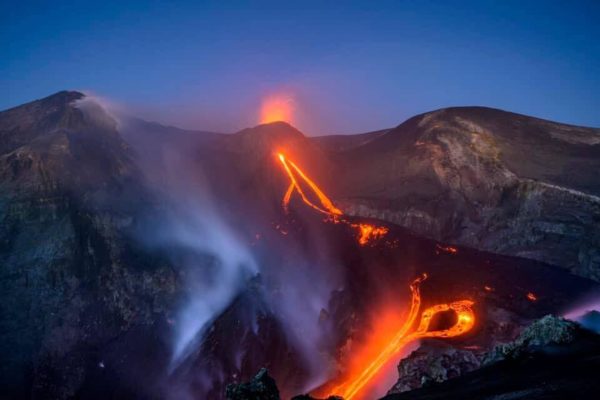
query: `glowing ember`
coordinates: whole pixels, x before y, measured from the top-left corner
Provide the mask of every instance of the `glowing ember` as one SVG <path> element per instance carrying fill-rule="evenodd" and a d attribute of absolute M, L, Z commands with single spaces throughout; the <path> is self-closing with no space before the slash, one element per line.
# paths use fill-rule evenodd
<path fill-rule="evenodd" d="M 353 227 L 357 227 L 359 230 L 359 236 L 358 240 L 359 244 L 364 246 L 374 239 L 378 239 L 384 236 L 389 230 L 385 227 L 380 227 L 368 224 L 352 224 Z"/>
<path fill-rule="evenodd" d="M 268 123 L 282 121 L 290 123 L 292 122 L 293 106 L 293 101 L 291 97 L 279 96 L 270 96 L 263 101 L 261 108 L 261 112 L 260 123 Z"/>
<path fill-rule="evenodd" d="M 372 241 L 383 237 L 388 232 L 387 228 L 364 223 L 357 224 L 349 222 L 340 217 L 344 215 L 316 184 L 293 162 L 287 159 L 282 153 L 278 153 L 277 156 L 290 180 L 290 184 L 284 195 L 282 202 L 284 210 L 287 212 L 292 194 L 296 191 L 304 203 L 319 212 L 327 215 L 335 222 L 343 222 L 358 230 L 358 241 L 360 245 L 366 245 Z M 299 178 L 308 186 L 319 201 L 320 205 L 315 204 L 307 195 L 299 182 Z"/>
<path fill-rule="evenodd" d="M 428 276 L 424 275 L 420 278 L 416 279 L 410 286 L 412 297 L 411 307 L 407 319 L 391 341 L 386 344 L 375 358 L 362 370 L 354 373 L 343 383 L 332 390 L 328 395 L 339 395 L 348 400 L 353 399 L 377 373 L 394 355 L 398 353 L 409 343 L 415 340 L 428 337 L 435 337 L 448 338 L 461 335 L 474 327 L 475 317 L 472 307 L 474 303 L 468 300 L 462 300 L 447 304 L 441 304 L 430 307 L 422 312 L 420 322 L 417 328 L 410 333 L 408 333 L 415 323 L 421 302 L 419 284 Z M 447 329 L 436 331 L 429 331 L 430 322 L 437 313 L 451 311 L 456 312 L 457 318 L 456 323 Z"/>
<path fill-rule="evenodd" d="M 486 286 L 488 285 L 484 286 L 484 290 L 487 290 L 485 291 L 490 292 L 494 291 L 494 288 L 490 286 Z"/>
<path fill-rule="evenodd" d="M 456 247 L 450 246 L 442 246 L 438 244 L 436 244 L 436 252 L 438 255 L 440 251 L 443 252 L 450 254 L 456 254 L 458 253 L 458 249 Z"/>
<path fill-rule="evenodd" d="M 537 301 L 538 298 L 537 297 L 534 293 L 530 292 L 526 294 L 526 296 L 528 300 L 533 301 Z"/>

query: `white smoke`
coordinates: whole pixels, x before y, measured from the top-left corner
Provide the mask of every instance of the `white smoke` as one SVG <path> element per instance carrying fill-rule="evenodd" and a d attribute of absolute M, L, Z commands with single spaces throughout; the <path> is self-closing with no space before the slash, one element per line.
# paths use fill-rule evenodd
<path fill-rule="evenodd" d="M 178 148 L 162 147 L 162 154 L 160 188 L 162 195 L 166 200 L 171 211 L 160 232 L 155 238 L 161 246 L 175 248 L 190 256 L 178 260 L 183 268 L 187 299 L 176 318 L 171 368 L 175 368 L 195 349 L 205 330 L 216 317 L 221 314 L 224 310 L 242 290 L 245 282 L 258 272 L 258 266 L 247 249 L 238 238 L 234 229 L 221 219 L 215 206 L 216 200 L 211 197 L 209 187 L 204 178 L 202 171 L 194 170 L 195 164 Z"/>
<path fill-rule="evenodd" d="M 323 349 L 328 346 L 331 338 L 330 325 L 323 323 L 327 316 L 328 303 L 331 297 L 332 291 L 339 279 L 335 261 L 328 259 L 325 254 L 321 254 L 317 257 L 318 263 L 303 259 L 304 257 L 291 255 L 292 262 L 284 267 L 280 265 L 277 285 L 280 289 L 268 297 L 269 303 L 285 329 L 287 337 L 295 346 L 299 350 L 305 364 L 309 369 L 310 374 L 304 388 L 305 391 L 321 385 L 327 379 L 329 362 Z M 312 242 L 313 248 L 319 245 Z"/>
<path fill-rule="evenodd" d="M 191 261 L 187 266 L 186 281 L 190 295 L 188 302 L 180 312 L 177 321 L 172 363 L 176 364 L 186 357 L 205 327 L 229 305 L 249 275 L 257 272 L 257 267 L 250 255 L 237 239 L 233 231 L 220 220 L 213 211 L 207 209 L 206 203 L 202 208 L 197 204 L 188 204 L 189 209 L 171 220 L 171 225 L 168 229 L 170 236 L 168 240 L 178 246 L 182 246 L 198 255 L 209 254 L 214 260 L 208 269 L 205 265 L 198 265 L 201 261 Z"/>
<path fill-rule="evenodd" d="M 123 112 L 124 107 L 117 104 L 116 103 L 105 98 L 91 93 L 92 92 L 85 91 L 83 97 L 73 103 L 73 107 L 80 109 L 84 114 L 86 118 L 92 122 L 94 126 L 102 128 L 103 127 L 112 130 L 117 129 L 120 123 L 119 114 Z"/>

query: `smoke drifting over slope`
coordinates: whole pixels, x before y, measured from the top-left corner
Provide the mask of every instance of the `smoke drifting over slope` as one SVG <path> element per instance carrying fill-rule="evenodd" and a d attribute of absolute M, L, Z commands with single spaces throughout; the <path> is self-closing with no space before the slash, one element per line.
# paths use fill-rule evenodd
<path fill-rule="evenodd" d="M 258 298 L 250 308 L 255 315 L 240 317 L 241 324 L 248 323 L 247 330 L 251 336 L 259 337 L 257 320 L 266 316 L 276 321 L 292 351 L 306 368 L 303 391 L 322 383 L 326 376 L 328 361 L 322 357 L 323 348 L 331 345 L 329 326 L 319 322 L 333 291 L 340 283 L 337 261 L 331 254 L 326 241 L 320 238 L 315 225 L 306 228 L 315 233 L 306 243 L 291 245 L 281 240 L 279 231 L 273 229 L 273 224 L 281 213 L 280 203 L 276 202 L 257 213 L 254 201 L 261 197 L 260 188 L 243 198 L 228 198 L 222 192 L 237 193 L 249 171 L 239 175 L 235 172 L 236 158 L 226 155 L 215 161 L 210 149 L 217 143 L 223 145 L 231 137 L 177 130 L 153 132 L 149 126 L 125 119 L 120 131 L 133 147 L 148 183 L 165 209 L 159 216 L 148 216 L 148 228 L 140 232 L 140 238 L 148 246 L 166 252 L 176 268 L 180 268 L 186 295 L 173 323 L 174 333 L 170 374 L 181 375 L 188 367 L 182 365 L 204 352 L 203 342 L 217 318 L 253 285 L 258 288 Z M 225 376 L 228 363 L 239 368 L 245 349 L 231 337 L 231 349 L 231 360 L 218 360 L 205 372 L 208 376 L 202 378 L 202 368 L 195 368 L 192 386 L 201 382 L 202 391 L 210 391 L 215 379 L 226 382 L 233 378 Z M 268 173 L 285 182 L 269 146 L 249 155 L 260 159 L 259 165 L 272 164 L 276 171 Z M 233 149 L 234 153 L 245 149 Z"/>
<path fill-rule="evenodd" d="M 142 232 L 143 240 L 166 251 L 171 254 L 173 263 L 183 270 L 186 298 L 176 317 L 171 368 L 176 368 L 198 345 L 207 326 L 229 305 L 248 279 L 259 272 L 258 266 L 247 248 L 243 245 L 234 228 L 223 220 L 214 205 L 215 200 L 211 197 L 210 188 L 203 176 L 203 171 L 199 170 L 183 149 L 162 148 L 158 142 L 152 150 L 155 154 L 145 160 L 142 165 L 149 182 L 159 197 L 159 201 L 165 202 L 167 210 L 156 223 L 157 228 L 156 232 Z"/>

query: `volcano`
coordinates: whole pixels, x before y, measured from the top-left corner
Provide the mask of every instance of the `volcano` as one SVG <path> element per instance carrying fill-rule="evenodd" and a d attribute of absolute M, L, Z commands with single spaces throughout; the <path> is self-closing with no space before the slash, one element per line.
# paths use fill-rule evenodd
<path fill-rule="evenodd" d="M 487 354 L 500 344 L 517 340 L 526 325 L 548 314 L 561 314 L 587 294 L 597 291 L 600 278 L 600 187 L 594 173 L 600 165 L 600 130 L 566 125 L 502 111 L 478 107 L 449 108 L 416 116 L 394 128 L 353 136 L 308 137 L 286 122 L 272 122 L 229 134 L 181 130 L 113 113 L 92 97 L 76 92 L 62 92 L 0 113 L 0 224 L 2 386 L 9 398 L 174 398 L 225 399 L 227 385 L 248 381 L 265 366 L 285 399 L 302 393 L 327 394 L 363 363 L 360 354 L 378 354 L 381 344 L 373 337 L 392 337 L 410 313 L 411 282 L 427 273 L 420 285 L 421 309 L 462 300 L 471 302 L 475 321 L 470 329 L 454 337 L 421 339 L 421 350 L 444 348 L 472 361 L 468 367 L 456 361 L 457 378 L 469 383 L 468 373 L 479 368 Z M 331 203 L 320 212 L 306 203 L 297 189 L 310 179 Z M 382 392 L 375 387 L 385 380 L 384 373 L 376 374 L 355 399 L 385 395 L 397 379 L 396 358 L 389 361 L 395 380 Z M 278 154 L 291 161 L 308 179 L 291 186 Z M 431 321 L 431 331 L 441 331 L 456 324 L 460 314 L 441 314 Z M 383 233 L 363 242 L 357 226 L 378 227 Z M 312 204 L 324 203 L 313 187 L 305 194 Z M 405 381 L 415 396 L 431 390 Z M 405 366 L 418 359 L 418 352 L 401 355 Z M 391 394 L 389 398 L 413 398 L 411 394 Z M 344 219 L 330 217 L 333 206 Z"/>

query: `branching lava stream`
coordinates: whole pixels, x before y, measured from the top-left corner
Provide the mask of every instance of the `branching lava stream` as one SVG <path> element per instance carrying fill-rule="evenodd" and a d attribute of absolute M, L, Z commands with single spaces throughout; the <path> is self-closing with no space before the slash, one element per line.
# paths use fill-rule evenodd
<path fill-rule="evenodd" d="M 343 222 L 354 228 L 358 231 L 358 243 L 363 246 L 368 244 L 373 240 L 383 237 L 389 230 L 385 227 L 362 223 L 352 223 L 343 218 L 343 214 L 324 193 L 295 163 L 288 159 L 281 153 L 276 153 L 282 165 L 290 180 L 290 185 L 285 193 L 282 201 L 284 210 L 288 210 L 292 194 L 295 191 L 299 194 L 304 203 L 317 211 L 326 215 L 334 222 Z M 320 206 L 312 202 L 305 192 L 297 177 L 299 177 L 312 191 L 318 199 L 321 204 Z"/>

